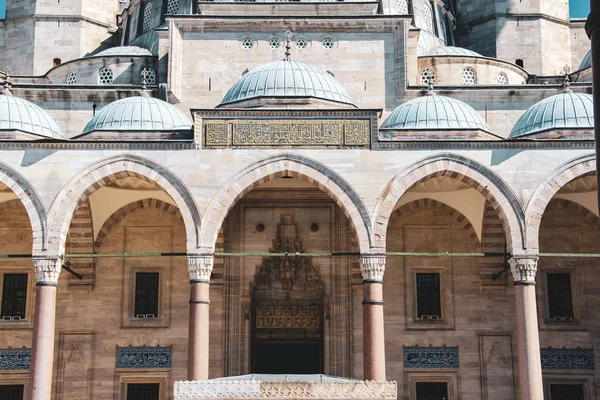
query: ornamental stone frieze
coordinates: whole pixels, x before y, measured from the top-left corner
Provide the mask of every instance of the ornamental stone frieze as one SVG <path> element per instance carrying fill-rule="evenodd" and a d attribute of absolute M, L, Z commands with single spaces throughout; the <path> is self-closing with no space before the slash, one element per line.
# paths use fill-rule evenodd
<path fill-rule="evenodd" d="M 212 273 L 214 261 L 214 255 L 210 254 L 206 255 L 188 255 L 188 270 L 191 281 L 209 281 Z"/>
<path fill-rule="evenodd" d="M 525 257 L 527 256 L 518 257 L 514 256 L 509 261 L 511 270 L 515 284 L 535 284 L 536 273 L 537 271 L 537 257 Z"/>

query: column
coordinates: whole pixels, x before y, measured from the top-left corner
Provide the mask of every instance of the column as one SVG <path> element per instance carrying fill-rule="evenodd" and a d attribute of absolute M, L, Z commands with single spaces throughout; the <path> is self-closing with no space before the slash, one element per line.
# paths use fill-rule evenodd
<path fill-rule="evenodd" d="M 45 259 L 33 259 L 36 270 L 36 297 L 32 351 L 32 356 L 30 368 L 30 400 L 47 400 L 51 399 L 53 358 L 54 352 L 56 300 L 57 285 L 62 263 L 59 258 L 47 258 Z"/>
<path fill-rule="evenodd" d="M 211 254 L 207 255 L 188 255 L 188 268 L 190 276 L 190 300 L 188 356 L 188 380 L 207 380 L 209 375 L 209 308 L 210 302 L 209 298 L 210 278 L 212 272 L 214 260 L 214 255 Z"/>
<path fill-rule="evenodd" d="M 521 400 L 543 400 L 543 391 L 541 361 L 536 303 L 535 280 L 537 268 L 537 257 L 530 257 L 522 256 L 510 258 L 511 271 L 514 279 L 514 284 L 516 308 L 516 319 L 517 325 L 516 329 L 519 376 L 519 391 Z"/>
<path fill-rule="evenodd" d="M 592 70 L 593 92 L 593 97 L 594 115 L 600 115 L 600 29 L 600 0 L 590 0 L 590 13 L 585 24 L 585 28 L 587 35 L 591 41 Z M 595 133 L 596 167 L 596 171 L 600 170 L 600 119 L 596 117 L 594 122 L 595 128 Z M 597 192 L 598 198 L 600 200 L 600 191 Z M 597 174 L 597 179 L 600 180 L 600 174 Z"/>
<path fill-rule="evenodd" d="M 361 255 L 361 269 L 363 280 L 363 337 L 364 379 L 382 382 L 386 380 L 385 365 L 384 319 L 383 310 L 383 276 L 385 268 L 385 255 Z"/>

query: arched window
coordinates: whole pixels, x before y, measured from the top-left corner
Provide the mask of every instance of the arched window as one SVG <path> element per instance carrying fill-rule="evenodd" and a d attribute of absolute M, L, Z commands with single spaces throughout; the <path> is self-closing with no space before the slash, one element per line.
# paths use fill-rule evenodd
<path fill-rule="evenodd" d="M 426 1 L 423 6 L 423 12 L 424 22 L 423 29 L 428 32 L 434 34 L 434 29 L 433 10 L 431 4 L 427 1 Z"/>
<path fill-rule="evenodd" d="M 421 85 L 424 85 L 435 84 L 436 80 L 436 76 L 434 71 L 430 68 L 426 68 L 421 71 L 420 76 L 420 81 Z"/>
<path fill-rule="evenodd" d="M 409 13 L 409 7 L 408 0 L 396 0 L 397 10 L 398 14 L 403 15 L 408 15 Z"/>
<path fill-rule="evenodd" d="M 172 15 L 177 14 L 179 11 L 179 0 L 168 0 L 167 7 L 167 14 Z"/>
<path fill-rule="evenodd" d="M 104 67 L 100 69 L 99 74 L 99 79 L 101 84 L 112 84 L 113 82 L 113 73 L 111 69 L 107 67 Z"/>
<path fill-rule="evenodd" d="M 502 72 L 498 74 L 497 82 L 502 85 L 506 85 L 509 83 L 507 75 L 503 72 Z"/>
<path fill-rule="evenodd" d="M 76 73 L 74 72 L 72 72 L 68 74 L 66 78 L 66 84 L 71 85 L 76 84 L 77 81 L 76 77 Z"/>
<path fill-rule="evenodd" d="M 152 85 L 156 85 L 156 75 L 155 70 L 149 67 L 143 67 L 140 73 L 140 82 L 141 84 Z"/>
<path fill-rule="evenodd" d="M 149 31 L 151 26 L 152 8 L 152 2 L 148 1 L 144 3 L 143 12 L 143 16 L 142 31 L 145 32 Z"/>
<path fill-rule="evenodd" d="M 462 81 L 463 85 L 473 85 L 477 84 L 477 77 L 476 72 L 473 68 L 467 67 L 469 68 L 464 68 L 462 71 Z"/>
<path fill-rule="evenodd" d="M 53 61 L 53 67 L 55 67 L 61 64 L 61 59 L 59 58 L 54 58 Z"/>

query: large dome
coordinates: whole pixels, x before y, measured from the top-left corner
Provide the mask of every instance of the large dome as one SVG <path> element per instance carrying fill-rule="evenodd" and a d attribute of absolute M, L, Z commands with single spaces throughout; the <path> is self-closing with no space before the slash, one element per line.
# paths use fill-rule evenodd
<path fill-rule="evenodd" d="M 459 100 L 448 97 L 433 94 L 429 94 L 411 100 L 395 108 L 392 112 L 381 125 L 381 129 L 412 130 L 476 130 L 478 129 L 490 132 L 490 128 L 478 113 L 469 105 Z"/>
<path fill-rule="evenodd" d="M 543 131 L 554 129 L 593 129 L 594 125 L 593 106 L 592 95 L 581 93 L 573 93 L 570 89 L 563 92 L 545 99 L 535 104 L 527 110 L 523 116 L 517 121 L 511 132 L 510 137 L 515 138 L 524 136 Z"/>
<path fill-rule="evenodd" d="M 441 46 L 439 47 L 435 47 L 427 50 L 424 56 L 461 56 L 478 57 L 482 57 L 482 55 L 471 50 L 459 47 L 447 46 Z"/>
<path fill-rule="evenodd" d="M 154 130 L 163 131 L 190 130 L 193 124 L 185 114 L 174 106 L 164 101 L 155 98 L 144 96 L 136 96 L 118 100 L 109 104 L 100 110 L 88 123 L 84 129 L 83 134 L 95 131 L 150 131 Z"/>
<path fill-rule="evenodd" d="M 150 56 L 153 54 L 149 50 L 140 47 L 134 46 L 119 46 L 115 47 L 109 48 L 98 53 L 92 56 Z"/>
<path fill-rule="evenodd" d="M 13 96 L 9 91 L 7 95 L 6 89 L 0 96 L 0 130 L 16 130 L 36 135 L 47 138 L 53 138 L 62 139 L 63 136 L 59 127 L 53 119 L 40 107 L 26 100 Z"/>
<path fill-rule="evenodd" d="M 354 104 L 343 86 L 330 74 L 307 63 L 288 60 L 283 60 L 265 64 L 254 69 L 242 76 L 229 90 L 224 97 L 221 104 L 226 104 L 261 97 L 312 97 L 341 103 Z"/>
<path fill-rule="evenodd" d="M 591 49 L 584 57 L 581 62 L 579 66 L 579 70 L 587 69 L 587 68 L 591 67 L 592 63 L 592 58 Z"/>

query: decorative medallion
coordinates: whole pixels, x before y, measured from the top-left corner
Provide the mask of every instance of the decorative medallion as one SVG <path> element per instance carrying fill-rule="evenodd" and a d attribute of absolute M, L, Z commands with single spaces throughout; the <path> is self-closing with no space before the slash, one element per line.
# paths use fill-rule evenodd
<path fill-rule="evenodd" d="M 9 347 L 6 349 L 0 349 L 0 370 L 27 370 L 30 368 L 31 358 L 31 349 L 24 347 L 20 349 L 14 349 Z"/>
<path fill-rule="evenodd" d="M 320 307 L 317 305 L 299 305 L 290 303 L 278 302 L 273 302 L 269 303 L 262 303 L 256 306 L 256 329 L 320 329 Z"/>
<path fill-rule="evenodd" d="M 116 351 L 116 368 L 172 368 L 172 346 L 164 347 L 157 346 L 155 347 L 148 347 L 144 346 L 140 347 L 134 347 L 130 346 L 126 347 L 121 347 L 117 346 Z"/>
<path fill-rule="evenodd" d="M 427 347 L 422 347 L 416 346 L 412 347 L 404 346 L 403 348 L 404 368 L 459 368 L 459 351 L 458 346 L 454 347 L 448 347 L 444 346 L 440 347 L 435 347 L 431 346 Z"/>
<path fill-rule="evenodd" d="M 542 370 L 594 370 L 595 366 L 594 353 L 593 348 L 585 349 L 581 348 L 569 349 L 564 347 L 562 348 L 555 348 L 550 347 L 540 349 L 541 355 Z"/>

